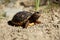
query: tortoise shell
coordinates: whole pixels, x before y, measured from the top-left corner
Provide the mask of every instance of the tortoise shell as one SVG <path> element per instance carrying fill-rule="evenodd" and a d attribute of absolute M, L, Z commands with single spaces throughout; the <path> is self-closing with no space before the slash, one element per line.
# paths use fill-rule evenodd
<path fill-rule="evenodd" d="M 36 20 L 40 17 L 40 13 L 39 12 L 35 12 L 33 13 L 25 11 L 20 11 L 22 12 L 17 12 L 19 13 L 15 14 L 11 21 L 8 21 L 8 24 L 14 26 L 14 25 L 17 26 L 23 26 L 21 27 L 26 28 L 29 24 L 30 23 L 35 22 L 40 23 Z"/>
<path fill-rule="evenodd" d="M 10 22 L 10 24 L 12 24 L 17 26 L 21 25 L 20 26 L 24 23 L 31 17 L 32 13 L 30 12 L 24 11 L 20 11 L 22 12 L 18 12 L 17 15 L 16 13 Z"/>

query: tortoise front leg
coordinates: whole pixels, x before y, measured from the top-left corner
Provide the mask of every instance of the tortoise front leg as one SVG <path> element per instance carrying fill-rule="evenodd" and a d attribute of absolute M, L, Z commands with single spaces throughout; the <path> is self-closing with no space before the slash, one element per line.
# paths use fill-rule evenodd
<path fill-rule="evenodd" d="M 24 25 L 20 25 L 24 28 L 27 28 L 29 24 L 29 20 L 24 23 L 22 24 Z"/>
<path fill-rule="evenodd" d="M 25 24 L 25 28 L 27 28 L 29 24 L 29 19 Z"/>
<path fill-rule="evenodd" d="M 38 21 L 38 20 L 33 23 L 38 24 L 42 23 L 40 22 L 42 21 Z"/>

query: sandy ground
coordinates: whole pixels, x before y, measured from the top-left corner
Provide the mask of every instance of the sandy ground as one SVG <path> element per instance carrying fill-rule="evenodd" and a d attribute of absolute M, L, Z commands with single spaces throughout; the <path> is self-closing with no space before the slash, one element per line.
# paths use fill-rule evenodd
<path fill-rule="evenodd" d="M 42 12 L 40 18 L 38 20 L 42 22 L 40 24 L 35 25 L 31 27 L 28 27 L 27 29 L 25 28 L 23 29 L 21 26 L 15 27 L 15 26 L 10 26 L 10 25 L 8 25 L 8 23 L 7 23 L 9 20 L 11 20 L 11 17 L 14 15 L 14 13 L 15 13 L 21 10 L 29 10 L 29 8 L 25 8 L 23 7 L 22 6 L 20 7 L 20 5 L 18 4 L 18 2 L 16 3 L 16 5 L 15 5 L 17 9 L 14 8 L 14 7 L 12 7 L 13 6 L 13 4 L 12 5 L 10 4 L 6 8 L 5 7 L 3 7 L 4 9 L 3 9 L 6 12 L 6 17 L 4 17 L 3 18 L 1 17 L 1 13 L 0 13 L 0 40 L 60 40 L 60 7 L 58 8 L 56 7 L 56 9 L 54 7 L 52 9 L 51 8 L 49 8 L 49 6 L 47 7 L 46 8 L 41 6 L 40 10 L 42 10 Z M 2 9 L 3 4 L 2 6 L 0 6 L 0 9 Z M 10 7 L 9 9 L 8 7 Z M 30 9 L 32 9 L 31 7 Z M 44 10 L 42 10 L 43 8 Z M 46 9 L 46 8 L 48 8 Z M 44 8 L 45 8 L 45 9 Z M 1 11 L 1 10 L 0 10 Z M 2 12 L 3 12 L 3 11 Z M 9 16 L 9 17 L 8 16 Z"/>
<path fill-rule="evenodd" d="M 59 8 L 56 10 L 49 10 L 45 12 L 43 11 L 45 13 L 42 13 L 39 19 L 41 22 L 41 24 L 38 24 L 31 27 L 26 28 L 28 29 L 24 28 L 24 29 L 20 26 L 17 27 L 8 25 L 7 22 L 10 20 L 6 17 L 4 18 L 0 18 L 0 40 L 60 40 L 60 9 Z"/>

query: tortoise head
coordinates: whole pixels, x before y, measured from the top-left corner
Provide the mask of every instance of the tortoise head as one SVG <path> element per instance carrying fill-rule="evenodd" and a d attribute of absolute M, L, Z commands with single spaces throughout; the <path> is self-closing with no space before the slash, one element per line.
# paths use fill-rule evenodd
<path fill-rule="evenodd" d="M 41 13 L 39 12 L 35 12 L 34 14 L 35 18 L 39 19 L 38 18 L 40 17 Z"/>
<path fill-rule="evenodd" d="M 40 16 L 42 14 L 39 12 L 35 12 L 35 15 Z"/>

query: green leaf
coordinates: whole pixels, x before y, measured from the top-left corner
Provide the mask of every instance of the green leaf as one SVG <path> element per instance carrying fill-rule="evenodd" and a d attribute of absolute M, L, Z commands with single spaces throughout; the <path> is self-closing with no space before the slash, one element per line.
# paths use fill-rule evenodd
<path fill-rule="evenodd" d="M 35 0 L 35 11 L 38 11 L 40 2 L 40 0 Z"/>

